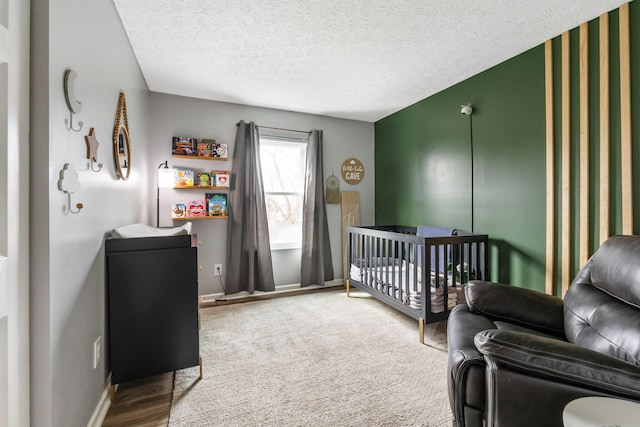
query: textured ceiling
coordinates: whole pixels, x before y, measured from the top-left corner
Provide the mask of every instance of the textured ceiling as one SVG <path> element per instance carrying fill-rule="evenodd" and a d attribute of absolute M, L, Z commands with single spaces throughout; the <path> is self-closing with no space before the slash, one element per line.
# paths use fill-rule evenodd
<path fill-rule="evenodd" d="M 150 90 L 165 93 L 373 122 L 457 83 L 621 5 L 625 0 L 298 0 L 114 0 L 117 9 Z"/>

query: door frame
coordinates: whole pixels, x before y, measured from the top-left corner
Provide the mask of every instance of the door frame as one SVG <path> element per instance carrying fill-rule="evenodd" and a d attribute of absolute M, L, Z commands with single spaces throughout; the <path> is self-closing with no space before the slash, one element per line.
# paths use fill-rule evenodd
<path fill-rule="evenodd" d="M 5 349 L 0 356 L 0 425 L 30 425 L 30 365 L 29 348 L 30 340 L 29 317 L 29 119 L 30 10 L 30 2 L 22 0 L 0 0 L 0 72 L 0 164 L 5 172 L 0 174 L 0 272 L 4 287 L 0 287 L 0 295 L 5 301 L 4 306 L 0 306 L 0 349 Z"/>

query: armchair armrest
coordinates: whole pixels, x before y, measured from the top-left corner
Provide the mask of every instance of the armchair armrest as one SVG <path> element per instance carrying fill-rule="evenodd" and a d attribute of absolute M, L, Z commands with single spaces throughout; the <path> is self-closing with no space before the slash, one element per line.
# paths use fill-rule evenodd
<path fill-rule="evenodd" d="M 497 283 L 478 281 L 470 281 L 465 289 L 466 299 L 471 311 L 485 316 L 492 320 L 501 320 L 532 329 L 565 339 L 564 326 L 563 301 L 559 298 L 531 290 Z"/>
<path fill-rule="evenodd" d="M 500 330 L 488 330 L 476 334 L 474 341 L 479 351 L 486 357 L 492 359 L 499 365 L 525 372 L 529 375 L 546 378 L 562 383 L 568 383 L 605 393 L 625 396 L 635 400 L 640 400 L 640 367 L 631 364 L 607 355 L 562 341 L 526 333 Z"/>
<path fill-rule="evenodd" d="M 452 310 L 447 328 L 447 339 L 449 351 L 450 365 L 454 376 L 459 376 L 461 371 L 468 369 L 468 365 L 477 364 L 484 367 L 485 363 L 483 357 L 474 344 L 474 336 L 480 332 L 489 329 L 494 329 L 495 327 L 490 320 L 469 311 L 468 306 L 464 305 L 458 305 Z"/>
<path fill-rule="evenodd" d="M 455 420 L 465 420 L 465 411 L 472 407 L 481 412 L 485 406 L 485 370 L 486 364 L 483 356 L 477 349 L 474 342 L 475 335 L 483 330 L 496 328 L 494 324 L 486 317 L 470 312 L 467 305 L 461 304 L 453 308 L 450 314 L 447 329 L 448 355 L 448 385 L 450 402 Z"/>

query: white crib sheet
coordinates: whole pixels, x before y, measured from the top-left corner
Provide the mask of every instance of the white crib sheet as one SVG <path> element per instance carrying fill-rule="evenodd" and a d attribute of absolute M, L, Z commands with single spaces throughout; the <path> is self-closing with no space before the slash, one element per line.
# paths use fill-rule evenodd
<path fill-rule="evenodd" d="M 374 260 L 369 264 L 382 266 L 361 268 L 351 263 L 349 276 L 353 280 L 361 282 L 378 290 L 416 309 L 420 309 L 422 305 L 422 271 L 420 266 L 405 262 L 388 265 L 382 265 Z M 436 286 L 436 275 L 432 271 L 429 276 L 431 288 L 431 313 L 438 313 L 444 311 L 444 292 L 445 274 L 440 274 L 438 280 L 440 286 Z M 445 281 L 448 286 L 447 305 L 450 310 L 457 304 L 457 291 L 456 286 L 462 286 L 453 282 L 453 275 L 448 273 Z"/>

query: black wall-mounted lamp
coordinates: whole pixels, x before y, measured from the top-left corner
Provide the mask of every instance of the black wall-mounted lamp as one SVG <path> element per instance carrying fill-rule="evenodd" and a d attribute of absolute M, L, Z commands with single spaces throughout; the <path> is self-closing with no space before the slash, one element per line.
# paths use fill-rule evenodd
<path fill-rule="evenodd" d="M 473 109 L 470 104 L 461 106 L 461 114 L 464 115 L 469 116 L 469 130 L 470 142 L 471 178 L 471 232 L 474 232 L 474 158 L 473 135 L 472 114 L 474 110 Z"/>

